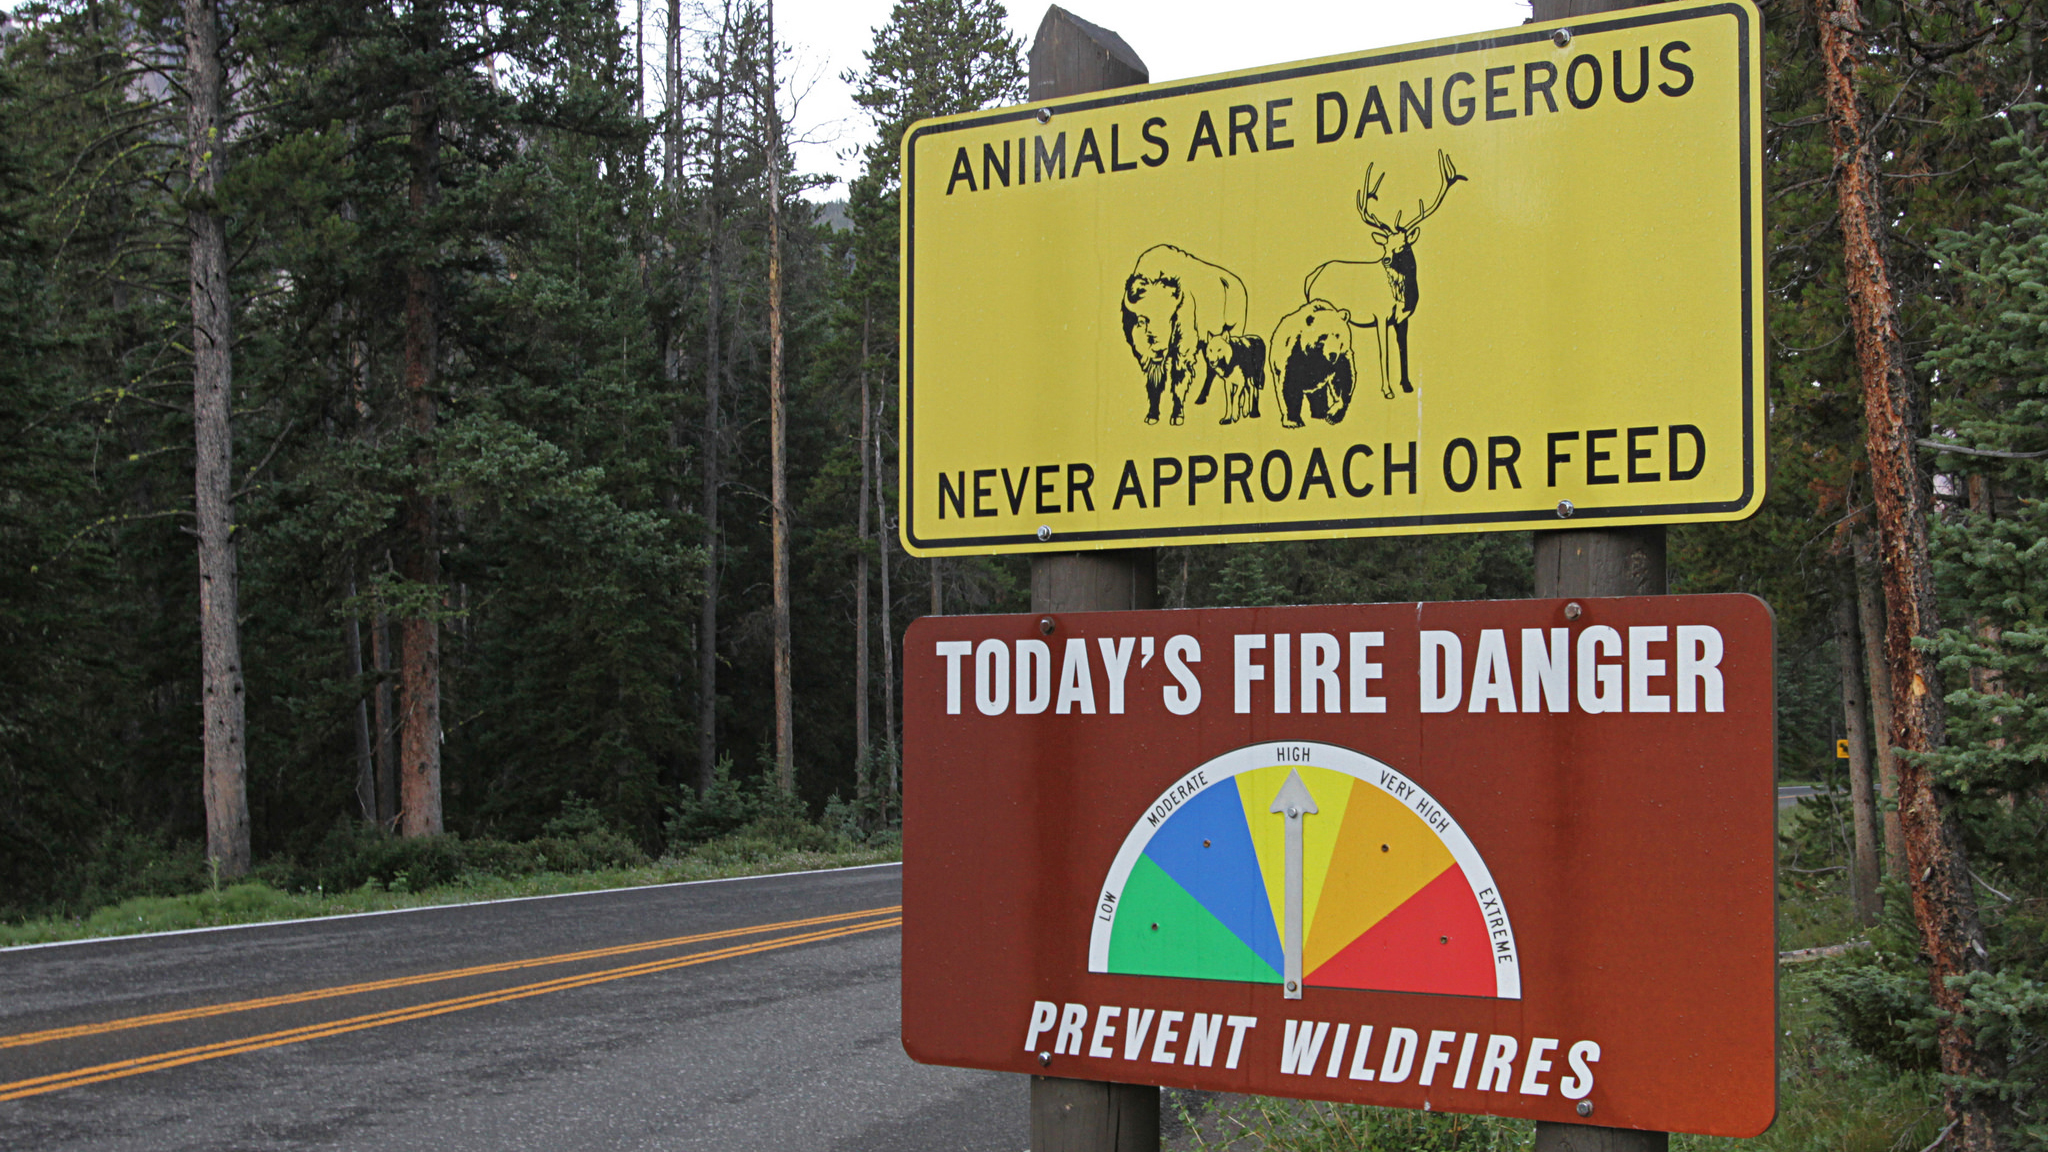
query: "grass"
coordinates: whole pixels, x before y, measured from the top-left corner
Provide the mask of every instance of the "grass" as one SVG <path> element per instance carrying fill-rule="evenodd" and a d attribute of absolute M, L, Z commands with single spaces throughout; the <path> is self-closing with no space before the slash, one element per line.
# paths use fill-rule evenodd
<path fill-rule="evenodd" d="M 1673 1137 L 1673 1152 L 1708 1152 L 1741 1149 L 1753 1152 L 1915 1152 L 1931 1143 L 1946 1122 L 1932 1077 L 1922 1073 L 1900 1073 L 1850 1048 L 1828 1011 L 1818 984 L 1830 968 L 1859 962 L 1853 957 L 1782 968 L 1779 997 L 1781 1037 L 1778 1118 L 1762 1136 L 1746 1140 L 1686 1135 Z"/>
<path fill-rule="evenodd" d="M 34 919 L 0 926 L 0 947 L 282 920 L 291 920 L 498 899 L 560 894 L 900 861 L 900 844 L 826 851 L 776 848 L 745 841 L 714 841 L 646 866 L 569 873 L 542 872 L 516 877 L 470 874 L 452 883 L 409 892 L 372 881 L 347 892 L 284 891 L 253 881 L 188 895 L 133 898 L 80 917 Z"/>
<path fill-rule="evenodd" d="M 1534 1122 L 1498 1118 L 1259 1097 L 1226 1097 L 1211 1101 L 1198 1113 L 1180 1110 L 1189 1137 L 1180 1147 L 1190 1152 L 1420 1152 L 1506 1152 L 1533 1144 Z"/>

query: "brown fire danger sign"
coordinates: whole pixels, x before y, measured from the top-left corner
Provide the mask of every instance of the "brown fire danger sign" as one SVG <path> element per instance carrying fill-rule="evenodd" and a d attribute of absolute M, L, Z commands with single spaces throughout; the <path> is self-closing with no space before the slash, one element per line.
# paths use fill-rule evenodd
<path fill-rule="evenodd" d="M 1776 1111 L 1772 617 L 1759 599 L 1731 595 L 928 618 L 911 627 L 905 652 L 903 1044 L 918 1061 L 1019 1072 L 1732 1136 L 1763 1132 Z"/>

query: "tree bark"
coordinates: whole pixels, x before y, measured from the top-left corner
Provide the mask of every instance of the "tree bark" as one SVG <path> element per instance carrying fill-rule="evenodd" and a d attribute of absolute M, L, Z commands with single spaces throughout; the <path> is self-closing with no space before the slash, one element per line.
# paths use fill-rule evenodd
<path fill-rule="evenodd" d="M 1891 681 L 1886 649 L 1882 593 L 1873 542 L 1867 532 L 1856 532 L 1853 538 L 1858 613 L 1873 721 L 1873 734 L 1878 791 L 1883 803 L 1882 822 L 1885 872 L 1896 880 L 1905 880 L 1905 847 L 1897 808 L 1898 760 L 1888 738 L 1891 728 Z"/>
<path fill-rule="evenodd" d="M 345 645 L 349 676 L 357 687 L 353 721 L 357 767 L 356 794 L 363 821 L 374 826 L 377 820 L 377 791 L 368 699 L 364 691 L 365 666 L 360 616 L 352 612 L 346 622 Z M 359 593 L 355 576 L 356 559 L 351 556 L 347 595 L 352 602 Z"/>
<path fill-rule="evenodd" d="M 765 89 L 762 100 L 767 126 L 769 397 L 770 401 L 772 526 L 771 533 L 773 594 L 772 611 L 776 774 L 778 787 L 786 796 L 795 792 L 790 605 L 790 513 L 787 490 L 787 399 L 785 378 L 780 183 L 782 148 L 776 85 L 776 50 L 772 0 L 766 4 Z"/>
<path fill-rule="evenodd" d="M 245 697 L 238 617 L 238 566 L 232 507 L 232 315 L 225 222 L 216 199 L 225 168 L 224 77 L 218 13 L 214 0 L 184 0 L 183 12 L 189 93 L 188 124 L 190 275 L 194 363 L 195 509 L 200 596 L 200 634 L 202 673 L 203 789 L 209 861 L 220 877 L 241 877 L 250 867 L 250 832 L 246 790 Z"/>
<path fill-rule="evenodd" d="M 1853 832 L 1850 872 L 1852 913 L 1858 926 L 1867 928 L 1875 923 L 1880 912 L 1878 845 L 1870 757 L 1870 714 L 1865 693 L 1856 606 L 1847 594 L 1838 598 L 1834 612 L 1847 749 Z"/>
<path fill-rule="evenodd" d="M 718 607 L 721 545 L 720 509 L 721 487 L 720 425 L 723 376 L 725 369 L 721 329 L 723 297 L 723 219 L 720 207 L 725 178 L 726 77 L 730 20 L 720 25 L 716 66 L 720 82 L 713 104 L 711 178 L 704 199 L 707 264 L 706 357 L 704 424 L 700 445 L 704 566 L 698 637 L 698 793 L 708 798 L 715 781 L 717 762 Z M 680 187 L 681 58 L 679 1 L 671 0 L 670 9 L 671 140 L 669 174 L 672 189 Z"/>
<path fill-rule="evenodd" d="M 868 448 L 871 432 L 870 396 L 868 364 L 871 317 L 868 302 L 864 299 L 859 383 L 860 421 L 858 445 L 861 462 L 861 474 L 858 507 L 856 581 L 856 669 L 855 698 L 857 798 L 864 819 L 871 799 L 873 758 L 871 732 L 868 596 L 869 568 L 867 552 L 868 503 L 873 476 L 872 460 Z"/>
<path fill-rule="evenodd" d="M 1851 320 L 1865 403 L 1866 437 L 1888 621 L 1886 641 L 1892 691 L 1890 745 L 1909 754 L 1934 752 L 1943 741 L 1942 691 L 1933 652 L 1915 647 L 1915 640 L 1932 640 L 1938 631 L 1927 531 L 1927 509 L 1914 454 L 1913 387 L 1902 355 L 1897 307 L 1882 247 L 1879 174 L 1865 127 L 1856 70 L 1866 57 L 1860 0 L 1816 0 L 1815 15 L 1823 61 Z M 1914 908 L 1930 968 L 1931 995 L 1946 1015 L 1936 1036 L 1942 1071 L 1952 1078 L 1980 1078 L 1996 1074 L 1996 1060 L 1977 1046 L 1957 1018 L 1964 1004 L 1949 979 L 1981 969 L 1987 953 L 1964 849 L 1950 796 L 1924 765 L 1903 757 L 1898 767 L 1900 818 Z M 1969 1152 L 2002 1148 L 2002 1104 L 1952 1085 L 1944 1091 L 1947 1108 Z"/>
<path fill-rule="evenodd" d="M 404 575 L 417 588 L 438 588 L 441 580 L 437 509 L 423 482 L 433 463 L 430 441 L 437 423 L 438 280 L 420 248 L 428 242 L 432 226 L 427 216 L 437 197 L 440 119 L 435 77 L 421 76 L 409 104 L 409 203 L 415 235 L 415 250 L 407 261 L 404 327 L 404 375 L 407 429 L 412 438 L 414 474 L 402 501 L 408 539 Z M 429 612 L 405 616 L 401 621 L 400 832 L 409 837 L 439 834 L 443 829 L 441 787 L 440 650 L 439 621 Z M 422 49 L 437 49 L 446 32 L 437 9 L 421 18 Z"/>
<path fill-rule="evenodd" d="M 393 642 L 391 620 L 387 613 L 379 611 L 371 623 L 372 665 L 377 677 L 374 698 L 374 732 L 373 743 L 377 764 L 377 823 L 387 831 L 393 830 L 399 815 L 396 699 L 393 681 Z"/>
<path fill-rule="evenodd" d="M 682 55 L 680 18 L 681 12 L 680 0 L 668 0 L 664 71 L 667 97 L 664 119 L 664 185 L 672 199 L 680 196 L 680 162 L 683 100 L 681 86 L 681 61 Z M 720 67 L 723 67 L 724 26 L 720 28 Z"/>
<path fill-rule="evenodd" d="M 882 735 L 883 751 L 887 766 L 885 814 L 900 812 L 899 781 L 900 760 L 896 721 L 896 677 L 891 580 L 892 568 L 890 526 L 887 515 L 886 486 L 880 479 L 883 475 L 883 431 L 879 420 L 873 431 L 872 447 L 874 472 L 878 479 L 874 493 L 877 511 L 876 536 L 878 551 L 882 663 L 884 686 L 884 722 Z"/>

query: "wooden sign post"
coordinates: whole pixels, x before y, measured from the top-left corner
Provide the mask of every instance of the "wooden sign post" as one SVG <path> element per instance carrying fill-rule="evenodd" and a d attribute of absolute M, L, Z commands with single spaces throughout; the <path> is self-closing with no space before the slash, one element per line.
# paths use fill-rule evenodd
<path fill-rule="evenodd" d="M 1536 597 L 1581 596 L 1661 595 L 1667 592 L 1666 529 L 1658 525 L 1631 529 L 1558 530 L 1538 533 L 1535 540 L 1536 582 Z M 1535 1152 L 1665 1152 L 1670 1142 L 1666 1133 L 1538 1121 Z M 1652 0 L 1532 0 L 1532 20 L 1557 20 L 1642 6 Z"/>
<path fill-rule="evenodd" d="M 1157 1152 L 1160 1140 L 1160 1092 L 1158 1087 L 1033 1075 L 1030 1111 L 1031 1148 L 1043 1152 Z M 1148 83 L 1149 70 L 1121 37 L 1053 5 L 1048 8 L 1030 48 L 1029 92 L 1034 101 Z M 1151 609 L 1156 603 L 1155 551 L 1146 548 L 1038 555 L 1031 558 L 1032 610 L 1038 613 Z"/>

